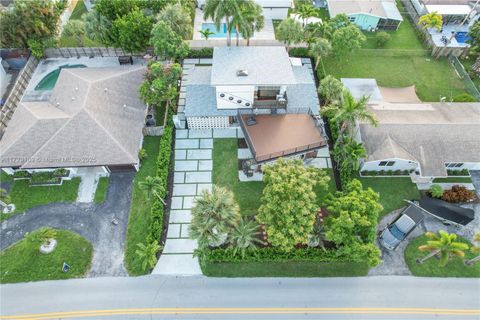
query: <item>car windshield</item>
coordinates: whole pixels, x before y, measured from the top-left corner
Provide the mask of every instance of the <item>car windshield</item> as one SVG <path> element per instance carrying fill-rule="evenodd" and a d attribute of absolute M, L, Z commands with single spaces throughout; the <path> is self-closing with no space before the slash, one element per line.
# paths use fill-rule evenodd
<path fill-rule="evenodd" d="M 389 229 L 393 236 L 399 240 L 403 240 L 405 238 L 405 234 L 399 229 L 398 228 L 395 224 L 394 224 L 390 226 Z"/>

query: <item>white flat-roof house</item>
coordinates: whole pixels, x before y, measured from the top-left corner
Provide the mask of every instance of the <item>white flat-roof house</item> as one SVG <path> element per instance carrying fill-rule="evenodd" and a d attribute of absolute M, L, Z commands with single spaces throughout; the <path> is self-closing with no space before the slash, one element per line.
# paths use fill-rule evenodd
<path fill-rule="evenodd" d="M 270 20 L 282 20 L 287 18 L 289 9 L 292 7 L 292 0 L 255 0 L 255 2 L 262 6 L 265 19 Z M 197 0 L 197 4 L 200 8 L 205 4 L 207 0 Z"/>
<path fill-rule="evenodd" d="M 199 63 L 187 69 L 187 74 L 182 81 L 186 81 L 185 105 L 183 115 L 189 128 L 194 129 L 227 128 L 231 126 L 241 126 L 248 144 L 257 162 L 265 161 L 287 155 L 310 152 L 326 145 L 326 140 L 320 127 L 322 123 L 319 115 L 319 103 L 310 60 L 305 65 L 300 58 L 290 58 L 284 47 L 215 47 L 211 65 Z"/>
<path fill-rule="evenodd" d="M 57 168 L 66 168 L 74 172 L 81 167 L 96 167 L 107 174 L 114 171 L 135 171 L 139 164 L 138 152 L 142 145 L 145 120 L 147 108 L 140 99 L 138 90 L 145 73 L 145 66 L 135 67 L 89 68 L 63 68 L 49 99 L 45 101 L 22 101 L 15 111 L 0 142 L 0 168 L 11 175 L 16 170 L 38 171 L 53 170 Z"/>
<path fill-rule="evenodd" d="M 415 95 L 414 87 L 400 88 L 385 88 L 377 86 L 375 79 L 342 79 L 343 84 L 352 92 L 353 97 L 369 96 L 369 110 L 374 114 L 378 121 L 378 126 L 374 127 L 367 123 L 362 122 L 358 123 L 357 140 L 363 143 L 367 152 L 367 156 L 361 163 L 361 171 L 383 171 L 386 176 L 396 171 L 408 172 L 414 182 L 421 182 L 438 177 L 444 177 L 448 175 L 448 170 L 480 170 L 480 103 L 422 103 Z"/>
<path fill-rule="evenodd" d="M 339 14 L 346 14 L 351 22 L 356 24 L 360 29 L 369 31 L 384 30 L 397 30 L 403 19 L 396 5 L 395 0 L 370 0 L 366 1 L 362 0 L 328 0 L 327 3 L 330 17 L 333 17 Z"/>

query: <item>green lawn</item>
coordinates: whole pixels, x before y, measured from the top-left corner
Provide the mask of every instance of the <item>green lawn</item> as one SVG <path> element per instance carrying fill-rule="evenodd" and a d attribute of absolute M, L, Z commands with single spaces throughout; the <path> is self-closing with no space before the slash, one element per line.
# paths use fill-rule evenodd
<path fill-rule="evenodd" d="M 470 177 L 447 177 L 445 178 L 436 178 L 432 181 L 435 183 L 472 183 L 472 181 Z"/>
<path fill-rule="evenodd" d="M 159 145 L 160 137 L 152 137 L 146 136 L 144 139 L 143 148 L 146 150 L 148 157 L 142 161 L 140 168 L 135 177 L 134 182 L 131 206 L 127 231 L 125 258 L 126 267 L 130 275 L 140 275 L 145 274 L 141 267 L 141 263 L 135 253 L 138 243 L 145 243 L 149 229 L 151 218 L 151 201 L 147 201 L 145 194 L 139 187 L 138 183 L 143 180 L 148 176 L 156 176 L 156 161 L 159 150 Z"/>
<path fill-rule="evenodd" d="M 404 20 L 396 31 L 386 31 L 391 37 L 389 41 L 385 45 L 382 49 L 397 49 L 420 50 L 424 50 L 425 48 L 423 45 L 422 41 L 418 38 L 416 28 L 409 19 L 401 1 L 397 1 L 397 6 L 400 12 L 405 12 L 405 14 L 402 14 Z M 374 49 L 378 48 L 375 39 L 375 32 L 364 32 L 367 37 L 367 41 L 362 48 L 370 49 Z"/>
<path fill-rule="evenodd" d="M 316 261 L 294 261 L 278 262 L 280 261 L 270 262 L 238 262 L 220 263 L 202 262 L 201 267 L 204 275 L 216 277 L 341 277 L 367 276 L 369 268 L 365 263 L 320 262 Z"/>
<path fill-rule="evenodd" d="M 84 276 L 89 268 L 92 257 L 92 245 L 85 239 L 77 234 L 64 230 L 58 230 L 56 235 L 57 245 L 54 251 L 49 254 L 43 254 L 39 252 L 40 243 L 32 239 L 38 231 L 38 230 L 28 235 L 24 239 L 9 247 L 0 253 L 0 262 L 1 268 L 0 283 L 8 283 L 75 278 Z M 65 262 L 72 268 L 66 273 L 62 271 L 63 262 Z"/>
<path fill-rule="evenodd" d="M 238 202 L 243 216 L 255 215 L 261 203 L 261 199 L 264 183 L 260 181 L 256 182 L 239 182 L 238 176 L 237 139 L 214 139 L 213 158 L 213 167 L 212 178 L 214 184 L 228 188 L 234 193 L 236 201 Z M 330 192 L 334 192 L 336 189 L 332 170 L 327 170 L 331 178 L 327 192 L 321 188 L 316 189 L 319 205 L 323 201 L 324 197 Z"/>
<path fill-rule="evenodd" d="M 444 267 L 439 266 L 438 259 L 434 257 L 426 261 L 422 264 L 418 264 L 415 259 L 424 257 L 429 253 L 418 251 L 418 246 L 425 244 L 428 238 L 423 235 L 412 240 L 408 245 L 405 251 L 405 259 L 408 266 L 413 275 L 417 276 L 434 277 L 480 277 L 480 262 L 478 262 L 472 266 L 465 266 L 463 259 L 456 257 L 449 261 L 447 265 Z M 470 259 L 476 256 L 470 252 L 468 250 L 465 255 L 465 259 Z M 459 237 L 458 240 L 465 243 L 472 244 L 464 238 Z"/>
<path fill-rule="evenodd" d="M 405 200 L 419 199 L 420 194 L 416 186 L 409 177 L 394 177 L 390 178 L 370 177 L 363 177 L 359 179 L 364 187 L 365 188 L 369 187 L 380 194 L 380 203 L 384 208 L 380 215 L 380 218 L 392 211 L 400 208 L 406 205 Z"/>
<path fill-rule="evenodd" d="M 474 56 L 472 56 L 467 59 L 458 58 L 464 67 L 467 73 L 469 73 L 471 79 L 479 90 L 480 90 L 480 77 L 476 76 L 472 76 L 470 72 L 472 66 L 475 62 L 476 61 L 476 57 Z"/>
<path fill-rule="evenodd" d="M 82 18 L 82 15 L 88 12 L 85 4 L 83 0 L 78 0 L 76 5 L 70 17 L 71 20 L 78 20 Z"/>
<path fill-rule="evenodd" d="M 77 47 L 79 46 L 76 39 L 74 37 L 70 37 L 62 36 L 59 40 L 59 46 L 62 47 Z M 99 47 L 103 46 L 101 43 L 94 41 L 89 38 L 85 36 L 83 36 L 83 47 Z"/>
<path fill-rule="evenodd" d="M 337 78 L 375 78 L 380 86 L 393 87 L 402 87 L 415 85 L 418 96 L 421 100 L 430 102 L 439 101 L 441 96 L 451 97 L 459 94 L 466 93 L 464 83 L 457 75 L 447 59 L 436 59 L 426 56 L 405 55 L 401 56 L 392 56 L 388 54 L 383 54 L 377 50 L 372 50 L 372 52 L 359 52 L 348 58 L 349 59 L 332 57 L 324 59 L 326 71 Z M 319 68 L 319 76 L 322 75 Z"/>
<path fill-rule="evenodd" d="M 12 202 L 16 205 L 16 210 L 13 214 L 0 216 L 0 220 L 3 220 L 16 213 L 22 212 L 36 206 L 57 202 L 74 202 L 77 198 L 79 183 L 80 185 L 80 178 L 75 178 L 63 181 L 62 185 L 56 186 L 29 186 L 29 180 L 16 180 L 12 182 L 12 187 L 9 194 Z"/>
<path fill-rule="evenodd" d="M 107 194 L 109 182 L 109 178 L 107 177 L 101 177 L 99 180 L 95 194 L 94 198 L 94 202 L 97 203 L 101 203 L 105 201 Z"/>

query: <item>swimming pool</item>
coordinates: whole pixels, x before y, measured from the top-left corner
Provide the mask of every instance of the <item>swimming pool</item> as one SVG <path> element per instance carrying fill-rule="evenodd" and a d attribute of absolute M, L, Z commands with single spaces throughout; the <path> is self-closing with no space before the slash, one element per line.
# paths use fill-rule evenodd
<path fill-rule="evenodd" d="M 202 23 L 202 29 L 203 31 L 207 29 L 208 29 L 212 32 L 214 32 L 214 34 L 210 35 L 209 38 L 226 38 L 227 36 L 227 28 L 225 23 L 221 23 L 220 28 L 218 31 L 214 23 Z M 231 34 L 232 38 L 236 36 L 236 32 L 235 28 L 233 28 Z"/>
<path fill-rule="evenodd" d="M 64 68 L 84 68 L 88 66 L 81 64 L 76 64 L 74 65 L 63 65 L 44 76 L 34 89 L 34 90 L 39 91 L 43 91 L 52 90 L 54 87 L 60 74 L 61 69 Z"/>
<path fill-rule="evenodd" d="M 458 43 L 465 43 L 472 38 L 466 33 L 468 32 L 457 32 L 455 35 L 455 39 L 456 39 Z"/>

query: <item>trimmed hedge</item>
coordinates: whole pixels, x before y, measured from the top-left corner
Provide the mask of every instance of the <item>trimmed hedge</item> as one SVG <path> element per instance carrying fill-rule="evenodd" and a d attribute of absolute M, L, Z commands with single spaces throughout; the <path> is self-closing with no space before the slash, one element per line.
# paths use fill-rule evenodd
<path fill-rule="evenodd" d="M 168 176 L 169 172 L 172 148 L 171 147 L 173 135 L 173 124 L 171 120 L 169 120 L 166 125 L 160 140 L 160 146 L 156 164 L 157 168 L 157 177 L 160 178 L 163 189 L 159 194 L 163 200 L 167 196 L 168 184 Z M 147 244 L 154 242 L 160 242 L 163 229 L 164 206 L 161 200 L 156 197 L 155 196 L 152 202 L 151 215 L 152 220 L 149 229 L 149 233 L 147 236 Z"/>
<path fill-rule="evenodd" d="M 204 48 L 200 49 L 190 49 L 188 54 L 187 57 L 188 58 L 212 58 L 213 56 L 213 48 Z"/>

